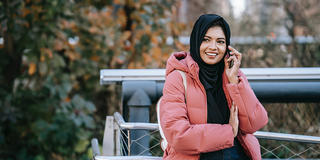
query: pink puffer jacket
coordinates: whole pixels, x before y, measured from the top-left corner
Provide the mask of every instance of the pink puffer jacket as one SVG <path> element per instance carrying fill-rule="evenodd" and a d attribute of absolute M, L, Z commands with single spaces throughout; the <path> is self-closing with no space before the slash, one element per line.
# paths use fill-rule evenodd
<path fill-rule="evenodd" d="M 161 102 L 160 117 L 161 121 L 160 123 L 168 143 L 168 145 L 162 157 L 166 160 L 198 160 L 200 153 L 209 152 L 231 147 L 234 139 L 231 125 L 227 124 L 223 125 L 219 124 L 207 124 L 207 102 L 205 90 L 199 79 L 199 68 L 197 64 L 187 52 L 177 52 L 172 55 L 167 62 L 166 73 L 166 79 L 163 90 L 163 96 Z M 230 84 L 224 72 L 223 75 L 223 88 L 230 108 L 233 100 L 238 109 L 239 129 L 238 138 L 248 156 L 255 160 L 261 159 L 260 146 L 257 138 L 252 134 L 267 124 L 268 120 L 267 112 L 256 97 L 249 84 L 244 74 L 240 70 L 239 75 L 240 84 Z M 187 84 L 187 95 L 185 104 L 185 98 L 183 81 L 180 73 L 175 70 L 180 70 L 186 72 Z"/>

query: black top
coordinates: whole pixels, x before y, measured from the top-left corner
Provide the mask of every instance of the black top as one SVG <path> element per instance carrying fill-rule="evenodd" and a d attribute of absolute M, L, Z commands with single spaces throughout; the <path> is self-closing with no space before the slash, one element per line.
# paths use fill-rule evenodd
<path fill-rule="evenodd" d="M 213 14 L 206 14 L 199 17 L 194 26 L 190 38 L 190 53 L 192 57 L 199 66 L 199 78 L 204 87 L 206 91 L 207 97 L 207 107 L 208 109 L 207 113 L 208 120 L 207 118 L 207 123 L 227 124 L 229 120 L 230 113 L 224 92 L 222 86 L 222 76 L 224 69 L 224 63 L 223 58 L 219 63 L 212 65 L 207 64 L 201 59 L 200 54 L 200 46 L 207 31 L 211 26 L 219 21 L 222 28 L 226 37 L 226 41 L 227 47 L 230 43 L 230 31 L 229 26 L 225 20 L 221 17 L 217 15 Z"/>

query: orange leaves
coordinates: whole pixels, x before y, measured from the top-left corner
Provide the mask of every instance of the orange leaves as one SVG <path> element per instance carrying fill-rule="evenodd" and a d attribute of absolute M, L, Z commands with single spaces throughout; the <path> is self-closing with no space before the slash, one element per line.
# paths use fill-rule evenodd
<path fill-rule="evenodd" d="M 94 26 L 93 26 L 89 28 L 89 32 L 92 34 L 99 34 L 100 33 L 100 29 L 98 27 Z"/>
<path fill-rule="evenodd" d="M 80 54 L 76 52 L 68 50 L 65 52 L 65 55 L 72 61 L 76 60 L 81 58 Z"/>
<path fill-rule="evenodd" d="M 178 27 L 177 29 L 177 26 L 172 22 L 168 24 L 170 25 L 169 26 L 171 30 L 173 35 L 180 35 L 180 31 Z"/>
<path fill-rule="evenodd" d="M 97 62 L 100 60 L 100 57 L 96 55 L 92 56 L 91 55 L 90 60 Z"/>
<path fill-rule="evenodd" d="M 131 31 L 126 31 L 122 34 L 121 38 L 121 42 L 122 41 L 128 40 L 131 35 Z"/>
<path fill-rule="evenodd" d="M 111 5 L 107 5 L 100 9 L 93 6 L 84 7 L 78 11 L 78 19 L 60 19 L 59 28 L 65 29 L 76 28 L 71 30 L 71 34 L 59 35 L 57 33 L 57 38 L 53 44 L 53 51 L 63 51 L 66 57 L 68 57 L 71 61 L 75 61 L 81 58 L 88 58 L 87 60 L 96 62 L 110 65 L 105 67 L 125 68 L 123 67 L 136 68 L 158 68 L 163 65 L 171 52 L 178 46 L 179 49 L 183 47 L 179 43 L 172 46 L 166 43 L 166 37 L 178 37 L 183 31 L 170 15 L 172 11 L 171 5 L 173 2 L 165 0 L 166 4 L 159 1 L 147 0 L 136 1 L 134 0 L 113 0 Z M 68 39 L 70 35 L 79 37 L 79 42 L 75 45 L 68 45 Z"/>
<path fill-rule="evenodd" d="M 152 58 L 157 61 L 158 60 L 162 59 L 161 58 L 162 52 L 161 53 L 161 48 L 157 47 L 153 47 L 150 51 L 151 55 L 152 53 Z"/>
<path fill-rule="evenodd" d="M 151 54 L 146 53 L 142 53 L 143 60 L 145 64 L 149 64 L 152 63 L 153 60 L 151 56 L 149 55 Z"/>
<path fill-rule="evenodd" d="M 112 14 L 111 10 L 104 10 L 106 11 L 102 11 L 101 16 L 102 22 L 103 20 L 104 25 L 109 26 L 111 25 L 109 24 L 112 24 L 113 19 L 112 18 Z"/>
<path fill-rule="evenodd" d="M 51 59 L 53 57 L 53 53 L 51 49 L 47 48 L 41 48 L 40 51 L 41 51 L 40 60 L 41 62 L 45 61 L 46 56 L 47 57 Z"/>
<path fill-rule="evenodd" d="M 55 39 L 54 46 L 53 47 L 55 51 L 61 51 L 63 48 L 63 41 L 61 39 L 57 39 L 56 41 Z"/>
<path fill-rule="evenodd" d="M 146 25 L 144 29 L 145 33 L 150 35 L 151 33 L 151 26 L 150 25 Z"/>
<path fill-rule="evenodd" d="M 122 9 L 121 8 L 118 12 L 118 16 L 117 23 L 120 24 L 121 27 L 124 28 L 125 28 L 127 22 L 127 18 L 124 10 Z"/>
<path fill-rule="evenodd" d="M 158 45 L 158 41 L 157 36 L 153 35 L 151 37 L 151 41 L 153 45 Z"/>
<path fill-rule="evenodd" d="M 180 42 L 179 41 L 175 41 L 174 43 L 175 45 L 178 49 L 179 50 L 187 50 L 187 46 L 186 46 Z"/>
<path fill-rule="evenodd" d="M 54 57 L 53 56 L 53 54 L 51 50 L 50 49 L 46 49 L 45 52 L 48 56 L 50 58 Z"/>
<path fill-rule="evenodd" d="M 68 96 L 63 100 L 66 102 L 70 102 L 71 100 L 72 99 Z"/>
<path fill-rule="evenodd" d="M 77 26 L 75 22 L 76 21 L 69 21 L 62 19 L 61 21 L 60 19 L 59 25 L 61 28 L 62 29 L 71 29 L 72 31 L 76 31 L 77 30 Z"/>
<path fill-rule="evenodd" d="M 36 64 L 34 63 L 30 63 L 29 66 L 28 73 L 29 75 L 33 75 L 36 71 Z"/>
<path fill-rule="evenodd" d="M 122 5 L 124 5 L 125 1 L 123 0 L 113 0 L 113 4 Z"/>
<path fill-rule="evenodd" d="M 86 74 L 83 76 L 83 78 L 86 82 L 91 76 L 92 75 Z"/>
<path fill-rule="evenodd" d="M 40 48 L 40 53 L 41 51 L 40 57 L 40 61 L 43 62 L 46 60 L 46 56 L 47 57 L 51 59 L 53 57 L 53 53 L 51 49 L 47 48 Z"/>
<path fill-rule="evenodd" d="M 23 18 L 27 16 L 27 15 L 31 13 L 30 9 L 26 8 L 23 8 L 21 12 L 22 12 L 22 16 Z"/>

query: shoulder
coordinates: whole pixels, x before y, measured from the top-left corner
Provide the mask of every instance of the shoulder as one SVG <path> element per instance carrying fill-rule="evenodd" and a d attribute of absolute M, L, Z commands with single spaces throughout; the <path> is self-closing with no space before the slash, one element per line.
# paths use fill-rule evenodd
<path fill-rule="evenodd" d="M 174 70 L 168 74 L 165 81 L 166 83 L 169 82 L 169 83 L 174 82 L 182 82 L 182 78 L 180 72 L 179 74 L 179 70 Z"/>

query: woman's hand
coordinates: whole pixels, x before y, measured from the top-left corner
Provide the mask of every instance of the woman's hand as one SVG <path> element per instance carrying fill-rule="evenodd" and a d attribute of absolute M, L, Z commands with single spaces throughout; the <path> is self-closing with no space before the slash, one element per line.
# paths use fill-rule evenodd
<path fill-rule="evenodd" d="M 230 110 L 230 114 L 229 123 L 232 127 L 234 136 L 235 137 L 237 136 L 238 132 L 239 121 L 238 116 L 238 109 L 236 105 L 235 107 L 233 103 L 232 106 Z"/>
<path fill-rule="evenodd" d="M 230 57 L 226 56 L 224 59 L 225 65 L 226 74 L 230 83 L 237 84 L 239 83 L 238 72 L 241 64 L 242 54 L 235 49 L 233 47 L 229 46 L 230 53 Z M 230 61 L 233 61 L 233 65 L 230 69 Z"/>

